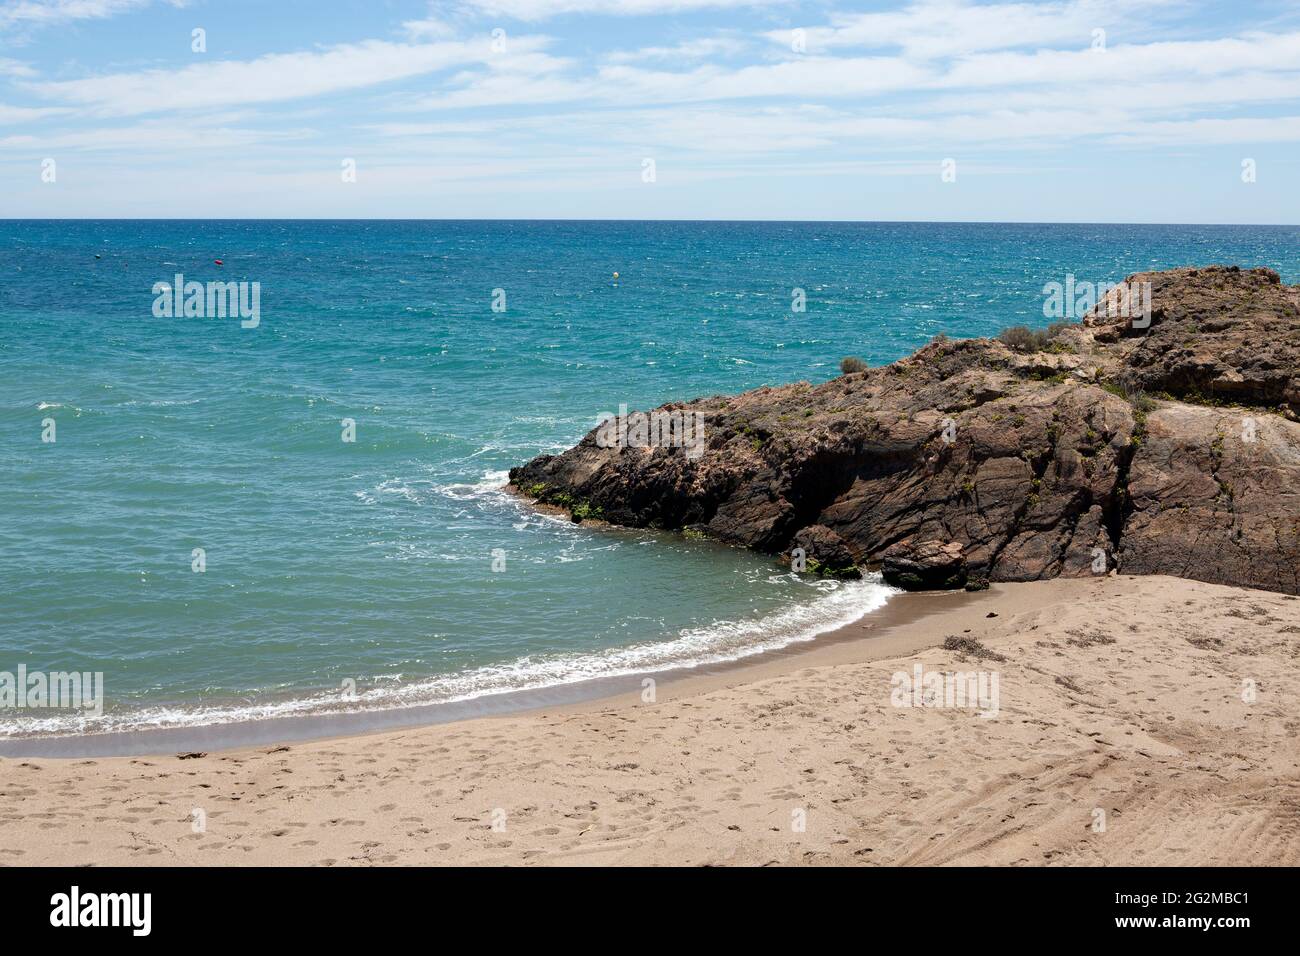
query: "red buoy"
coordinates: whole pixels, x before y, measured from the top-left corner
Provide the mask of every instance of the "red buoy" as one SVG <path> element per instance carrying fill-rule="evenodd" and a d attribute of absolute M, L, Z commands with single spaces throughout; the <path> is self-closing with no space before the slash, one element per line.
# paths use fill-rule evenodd
<path fill-rule="evenodd" d="M 214 261 L 216 265 L 221 266 L 224 264 L 222 259 L 215 259 Z"/>

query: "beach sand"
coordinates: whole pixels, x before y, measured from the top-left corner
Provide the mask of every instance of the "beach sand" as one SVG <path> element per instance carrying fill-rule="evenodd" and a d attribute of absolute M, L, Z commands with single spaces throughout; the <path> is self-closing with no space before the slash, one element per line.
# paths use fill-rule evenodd
<path fill-rule="evenodd" d="M 653 704 L 635 694 L 538 712 L 316 742 L 177 757 L 0 760 L 0 864 L 96 864 L 691 864 L 1297 865 L 1300 857 L 1300 598 L 1159 577 L 1110 577 L 996 586 L 975 595 L 901 595 L 879 614 L 798 650 L 658 685 Z M 891 704 L 891 674 L 925 670 L 997 672 L 998 714 L 985 719 L 972 707 L 896 707 Z M 979 642 L 965 653 L 941 648 L 949 634 Z"/>

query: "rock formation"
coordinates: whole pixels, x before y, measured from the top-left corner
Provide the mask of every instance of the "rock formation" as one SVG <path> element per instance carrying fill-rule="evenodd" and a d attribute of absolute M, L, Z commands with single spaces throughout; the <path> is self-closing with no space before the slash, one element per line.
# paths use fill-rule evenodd
<path fill-rule="evenodd" d="M 1125 285 L 1150 283 L 1150 320 L 1120 316 L 1113 293 L 1082 321 L 1029 340 L 936 340 L 905 359 L 815 385 L 804 382 L 664 406 L 658 411 L 703 414 L 705 449 L 698 455 L 664 441 L 647 447 L 604 447 L 595 430 L 563 455 L 539 457 L 510 472 L 516 491 L 574 514 L 628 526 L 686 530 L 774 554 L 807 556 L 809 570 L 852 576 L 861 568 L 881 568 L 887 581 L 909 588 L 981 587 L 984 583 L 1119 572 L 1179 575 L 1204 581 L 1300 593 L 1300 287 L 1285 287 L 1274 270 L 1214 266 L 1133 275 Z"/>

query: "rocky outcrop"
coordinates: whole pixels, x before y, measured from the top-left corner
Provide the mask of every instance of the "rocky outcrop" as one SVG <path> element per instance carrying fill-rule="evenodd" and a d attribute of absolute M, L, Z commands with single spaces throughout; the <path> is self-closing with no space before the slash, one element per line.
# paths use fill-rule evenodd
<path fill-rule="evenodd" d="M 952 589 L 966 586 L 968 582 L 963 545 L 957 542 L 945 542 L 933 540 L 919 542 L 909 539 L 893 546 L 883 554 L 883 575 L 892 582 L 908 590 Z"/>
<path fill-rule="evenodd" d="M 887 579 L 910 588 L 946 588 L 1108 572 L 1173 574 L 1213 582 L 1300 593 L 1300 288 L 1283 286 L 1272 270 L 1214 267 L 1132 275 L 1128 283 L 1151 283 L 1150 322 L 1114 315 L 1109 303 L 1029 350 L 986 339 L 936 341 L 903 360 L 815 385 L 804 382 L 664 406 L 657 414 L 698 415 L 704 430 L 704 452 L 651 442 L 648 447 L 604 447 L 595 431 L 560 456 L 542 456 L 510 472 L 513 486 L 528 497 L 622 525 L 688 530 L 778 555 L 802 547 L 822 571 L 881 567 Z"/>
<path fill-rule="evenodd" d="M 1300 287 L 1283 287 L 1276 272 L 1268 269 L 1242 270 L 1235 266 L 1138 274 L 1127 282 L 1150 282 L 1152 311 L 1150 328 L 1135 328 L 1132 320 L 1108 315 L 1108 310 L 1100 308 L 1085 321 L 1095 341 L 1107 346 L 1108 356 L 1121 366 L 1120 376 L 1129 387 L 1199 400 L 1209 399 L 1300 413 L 1300 334 Z"/>

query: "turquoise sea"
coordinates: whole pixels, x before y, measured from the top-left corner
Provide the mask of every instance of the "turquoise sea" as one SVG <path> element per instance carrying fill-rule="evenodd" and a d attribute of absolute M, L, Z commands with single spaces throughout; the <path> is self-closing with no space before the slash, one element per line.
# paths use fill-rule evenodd
<path fill-rule="evenodd" d="M 787 223 L 344 221 L 0 221 L 0 670 L 104 672 L 105 712 L 0 709 L 0 734 L 68 733 L 210 724 L 260 717 L 410 706 L 726 660 L 811 638 L 882 605 L 889 592 L 873 580 L 844 585 L 797 578 L 766 557 L 654 532 L 595 529 L 536 514 L 501 492 L 508 467 L 576 442 L 604 412 L 835 374 L 842 355 L 888 363 L 942 332 L 954 337 L 992 334 L 1010 324 L 1044 325 L 1042 286 L 1055 281 L 1114 282 L 1137 270 L 1220 262 L 1270 266 L 1300 283 L 1300 227 Z M 260 283 L 260 323 L 244 329 L 237 318 L 155 316 L 153 286 L 179 273 L 187 280 Z M 794 289 L 805 290 L 806 312 L 791 311 Z M 345 418 L 355 422 L 355 442 L 342 441 Z"/>

